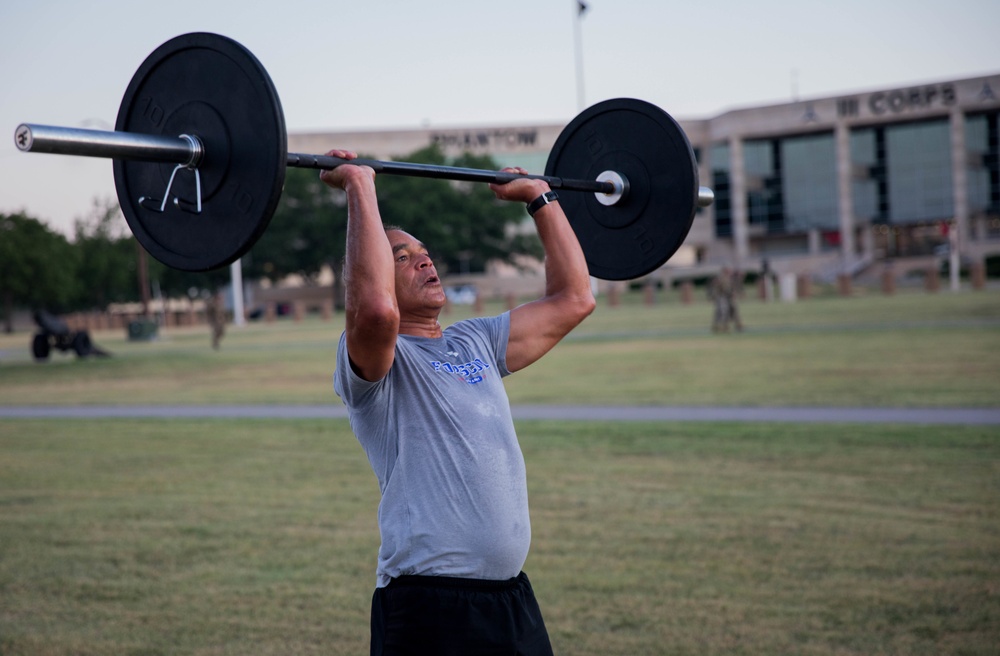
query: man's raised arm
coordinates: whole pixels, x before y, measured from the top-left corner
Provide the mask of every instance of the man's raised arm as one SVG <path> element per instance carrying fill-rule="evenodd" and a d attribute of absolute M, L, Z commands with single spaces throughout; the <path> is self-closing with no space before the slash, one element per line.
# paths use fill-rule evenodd
<path fill-rule="evenodd" d="M 366 380 L 375 381 L 385 376 L 392 364 L 400 317 L 395 294 L 393 254 L 382 225 L 375 190 L 375 173 L 370 167 L 343 165 L 331 170 L 321 172 L 320 179 L 331 187 L 343 189 L 347 195 L 348 221 L 345 268 L 347 349 L 354 372 Z M 354 153 L 333 149 L 328 155 L 348 159 L 357 157 Z"/>
<path fill-rule="evenodd" d="M 590 278 L 585 258 L 576 236 L 557 199 L 551 200 L 549 185 L 543 181 L 524 178 L 501 185 L 490 184 L 499 199 L 524 202 L 531 205 L 537 230 L 545 252 L 546 290 L 542 298 L 518 307 L 511 312 L 511 330 L 507 352 L 507 367 L 512 372 L 523 368 L 534 362 L 547 352 L 594 310 L 595 302 L 590 285 Z M 524 169 L 513 167 L 504 170 L 525 174 Z"/>

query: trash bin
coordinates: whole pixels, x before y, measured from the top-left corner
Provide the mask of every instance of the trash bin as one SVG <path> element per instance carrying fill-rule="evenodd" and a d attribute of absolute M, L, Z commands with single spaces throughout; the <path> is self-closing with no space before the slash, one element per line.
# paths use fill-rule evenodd
<path fill-rule="evenodd" d="M 127 326 L 129 341 L 150 341 L 156 339 L 158 334 L 158 326 L 157 322 L 147 319 L 136 320 L 130 321 Z"/>
<path fill-rule="evenodd" d="M 796 275 L 793 273 L 782 273 L 779 277 L 779 287 L 781 300 L 787 302 L 793 302 L 797 300 L 797 284 Z"/>

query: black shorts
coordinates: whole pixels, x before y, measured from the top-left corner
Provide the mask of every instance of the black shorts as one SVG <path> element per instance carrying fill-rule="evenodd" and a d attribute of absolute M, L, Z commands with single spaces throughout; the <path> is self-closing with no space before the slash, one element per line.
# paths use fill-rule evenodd
<path fill-rule="evenodd" d="M 549 656 L 553 654 L 548 635 L 533 591 L 526 575 L 522 573 L 513 579 L 496 581 L 444 577 L 406 576 L 393 579 L 387 587 L 376 589 L 372 602 L 371 625 L 371 656 L 393 656 L 403 654 L 422 654 L 467 656 L 486 654 Z"/>

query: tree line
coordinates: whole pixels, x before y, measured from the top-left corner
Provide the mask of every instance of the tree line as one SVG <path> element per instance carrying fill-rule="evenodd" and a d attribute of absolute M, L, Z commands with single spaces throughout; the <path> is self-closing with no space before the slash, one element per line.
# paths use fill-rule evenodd
<path fill-rule="evenodd" d="M 109 304 L 142 300 L 140 267 L 146 267 L 145 279 L 164 297 L 191 296 L 213 291 L 229 283 L 229 267 L 196 274 L 172 269 L 145 255 L 129 231 L 116 201 L 97 199 L 87 217 L 76 220 L 71 238 L 55 231 L 27 213 L 0 214 L 0 312 L 9 333 L 14 309 L 44 309 L 54 313 L 106 309 Z M 487 185 L 387 175 L 378 178 L 380 208 L 384 222 L 405 228 L 430 246 L 440 272 L 483 272 L 490 261 L 516 262 L 519 255 L 541 255 L 540 245 L 534 232 L 517 229 L 527 216 L 520 205 L 496 201 Z M 294 273 L 313 284 L 326 265 L 339 274 L 343 264 L 347 223 L 345 194 L 324 185 L 315 171 L 289 168 L 280 202 L 266 232 L 241 261 L 244 277 L 276 281 Z M 465 154 L 449 162 L 435 144 L 405 156 L 405 161 L 494 170 L 499 167 L 491 157 Z"/>

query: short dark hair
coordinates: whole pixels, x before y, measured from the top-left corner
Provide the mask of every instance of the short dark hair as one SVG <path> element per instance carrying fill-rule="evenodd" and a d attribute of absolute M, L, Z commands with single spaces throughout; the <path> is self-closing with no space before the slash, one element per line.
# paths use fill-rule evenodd
<path fill-rule="evenodd" d="M 383 224 L 383 228 L 385 232 L 392 231 L 398 231 L 405 232 L 405 230 L 398 225 L 390 224 Z"/>

